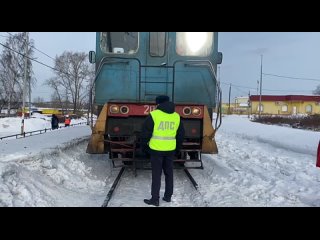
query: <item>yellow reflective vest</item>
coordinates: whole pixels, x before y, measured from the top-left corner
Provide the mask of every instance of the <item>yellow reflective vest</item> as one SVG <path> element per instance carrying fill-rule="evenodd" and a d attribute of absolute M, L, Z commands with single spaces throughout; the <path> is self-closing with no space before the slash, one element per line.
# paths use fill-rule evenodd
<path fill-rule="evenodd" d="M 149 145 L 150 149 L 158 151 L 172 151 L 176 149 L 176 136 L 180 123 L 180 118 L 179 114 L 175 112 L 171 114 L 166 113 L 160 110 L 155 110 L 150 113 L 153 119 L 154 123 L 153 135 L 152 136 L 149 142 Z"/>

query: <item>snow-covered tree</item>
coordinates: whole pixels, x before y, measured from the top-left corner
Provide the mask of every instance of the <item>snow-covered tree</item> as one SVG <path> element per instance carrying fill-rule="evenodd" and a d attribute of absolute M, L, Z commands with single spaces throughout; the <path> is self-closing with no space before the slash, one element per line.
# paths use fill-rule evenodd
<path fill-rule="evenodd" d="M 320 85 L 316 86 L 318 87 L 313 91 L 313 94 L 318 95 L 320 95 Z"/>
<path fill-rule="evenodd" d="M 4 45 L 2 53 L 0 55 L 0 82 L 1 100 L 7 104 L 8 114 L 9 114 L 13 104 L 17 104 L 22 102 L 24 83 L 25 60 L 24 56 L 27 42 L 26 41 L 26 33 L 19 33 L 10 35 Z M 32 67 L 32 62 L 29 58 L 27 61 L 27 80 L 26 84 L 31 83 L 31 86 L 34 86 L 36 82 L 33 72 Z M 28 48 L 28 57 L 32 58 L 34 53 L 33 48 L 34 44 L 34 40 L 30 40 Z M 30 88 L 26 87 L 26 97 Z"/>
<path fill-rule="evenodd" d="M 92 73 L 91 68 L 88 61 L 88 55 L 82 52 L 71 52 L 65 51 L 61 56 L 57 56 L 55 60 L 55 69 L 58 71 L 54 71 L 55 77 L 48 79 L 46 83 L 54 90 L 53 98 L 61 103 L 71 101 L 73 106 L 73 112 L 76 113 L 86 102 L 88 98 L 88 86 L 92 77 Z"/>

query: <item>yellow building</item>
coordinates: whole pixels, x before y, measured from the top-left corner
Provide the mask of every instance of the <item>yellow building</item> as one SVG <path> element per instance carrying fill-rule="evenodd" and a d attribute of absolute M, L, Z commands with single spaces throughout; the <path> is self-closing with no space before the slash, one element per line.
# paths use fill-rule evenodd
<path fill-rule="evenodd" d="M 229 103 L 222 103 L 222 113 L 225 114 L 248 114 L 249 107 L 248 105 L 249 97 L 236 97 L 233 103 L 230 103 L 230 109 L 229 107 Z"/>
<path fill-rule="evenodd" d="M 42 108 L 38 108 L 39 112 L 40 110 L 42 114 L 47 115 L 58 114 L 56 115 L 62 114 L 62 111 L 57 109 L 52 109 L 46 108 L 48 109 Z"/>
<path fill-rule="evenodd" d="M 279 96 L 273 95 L 261 95 L 261 114 L 268 115 L 287 115 L 308 114 L 308 115 L 315 114 L 320 114 L 320 96 L 292 95 L 283 95 Z M 251 114 L 259 114 L 259 107 L 260 95 L 250 95 Z"/>
<path fill-rule="evenodd" d="M 245 97 L 236 97 L 235 100 L 235 108 L 233 112 L 233 113 L 240 114 L 248 114 L 249 108 L 249 97 L 247 96 Z"/>
<path fill-rule="evenodd" d="M 222 107 L 221 108 L 222 114 L 231 114 L 233 113 L 235 108 L 235 104 L 234 103 L 230 103 L 230 109 L 229 107 L 229 103 L 222 103 Z"/>

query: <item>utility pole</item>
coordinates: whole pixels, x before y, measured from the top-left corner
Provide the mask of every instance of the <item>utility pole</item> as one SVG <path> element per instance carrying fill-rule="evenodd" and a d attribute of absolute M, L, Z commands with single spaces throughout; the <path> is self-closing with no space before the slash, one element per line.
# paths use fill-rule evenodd
<path fill-rule="evenodd" d="M 92 91 L 93 85 L 91 77 L 89 80 L 90 81 L 89 88 L 90 88 L 89 91 L 89 97 L 88 112 L 88 118 L 87 125 L 90 125 L 91 129 L 93 128 L 93 124 L 92 115 L 93 113 L 92 104 L 93 106 L 92 101 Z M 91 117 L 90 115 L 91 113 Z"/>
<path fill-rule="evenodd" d="M 92 90 L 93 84 L 91 88 L 90 99 L 91 97 L 90 103 L 91 117 L 90 115 L 91 119 L 89 120 L 91 120 L 90 127 L 91 125 L 91 129 L 93 129 L 93 115 L 94 105 L 92 99 L 92 94 L 93 96 Z"/>
<path fill-rule="evenodd" d="M 25 54 L 25 66 L 24 73 L 23 90 L 23 99 L 22 114 L 22 118 L 21 133 L 23 136 L 25 129 L 24 121 L 25 119 L 25 99 L 26 91 L 27 73 L 27 66 L 28 58 L 27 60 L 28 50 L 28 32 L 26 32 L 26 37 Z"/>
<path fill-rule="evenodd" d="M 262 68 L 263 64 L 263 55 L 261 55 L 261 64 L 260 79 L 260 91 L 259 106 L 259 120 L 261 117 L 261 111 L 262 105 L 261 107 L 262 93 L 262 74 L 263 66 Z"/>
<path fill-rule="evenodd" d="M 87 119 L 87 125 L 90 125 L 90 116 L 91 108 L 90 110 L 91 106 L 91 90 L 90 88 L 89 90 L 89 99 L 88 104 Z M 90 83 L 90 87 L 91 89 L 91 84 Z"/>
<path fill-rule="evenodd" d="M 228 114 L 231 114 L 230 106 L 231 102 L 230 104 L 231 100 L 231 85 L 230 83 L 229 92 L 229 103 Z"/>
<path fill-rule="evenodd" d="M 247 102 L 248 109 L 248 118 L 250 118 L 250 111 L 251 107 L 250 98 L 250 91 L 249 89 L 248 98 L 248 104 Z"/>
<path fill-rule="evenodd" d="M 218 106 L 219 108 L 218 104 L 219 100 L 219 95 L 220 81 L 220 73 L 221 69 L 220 71 L 220 66 L 218 66 L 218 78 L 217 82 L 216 95 L 216 113 L 218 113 Z"/>
<path fill-rule="evenodd" d="M 29 119 L 31 116 L 31 79 L 32 78 L 28 79 L 29 89 Z M 27 32 L 27 51 L 28 49 L 29 41 L 29 37 Z M 28 75 L 27 77 L 29 77 Z"/>

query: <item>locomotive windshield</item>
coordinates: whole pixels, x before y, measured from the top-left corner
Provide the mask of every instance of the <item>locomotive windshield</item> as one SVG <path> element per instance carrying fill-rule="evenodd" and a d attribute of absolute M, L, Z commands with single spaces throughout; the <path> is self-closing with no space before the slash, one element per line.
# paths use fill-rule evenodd
<path fill-rule="evenodd" d="M 206 57 L 210 55 L 212 51 L 213 36 L 213 32 L 177 32 L 176 39 L 176 51 L 178 55 L 183 56 L 195 56 Z"/>
<path fill-rule="evenodd" d="M 166 33 L 164 32 L 150 32 L 150 55 L 154 57 L 162 57 L 165 55 L 166 41 Z"/>
<path fill-rule="evenodd" d="M 101 33 L 100 42 L 100 47 L 103 52 L 108 53 L 129 54 L 133 54 L 137 51 L 138 47 L 138 32 L 103 32 Z"/>

